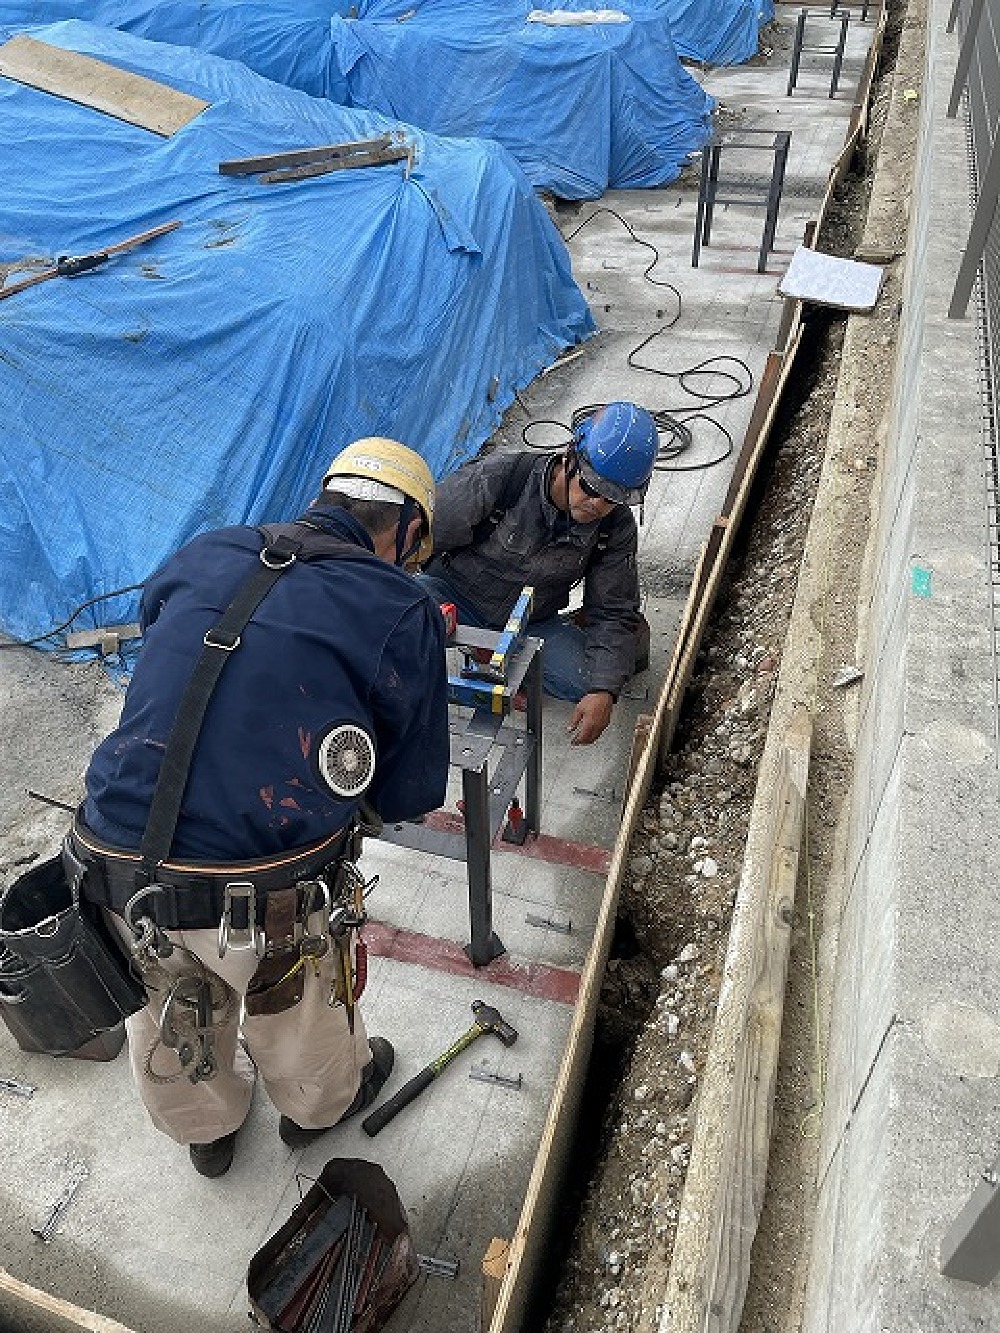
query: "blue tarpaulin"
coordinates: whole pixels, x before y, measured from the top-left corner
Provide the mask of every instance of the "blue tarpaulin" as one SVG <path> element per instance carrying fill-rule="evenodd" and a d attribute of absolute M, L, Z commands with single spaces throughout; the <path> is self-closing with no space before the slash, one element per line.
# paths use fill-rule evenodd
<path fill-rule="evenodd" d="M 585 0 L 565 0 L 533 9 L 481 0 L 360 0 L 358 18 L 333 18 L 332 29 L 336 57 L 352 105 L 371 107 L 440 133 L 492 137 L 508 147 L 535 186 L 567 199 L 596 198 L 608 188 L 643 188 L 666 184 L 677 177 L 688 155 L 702 146 L 710 132 L 713 101 L 677 58 L 668 21 L 653 9 L 625 4 L 606 11 L 622 21 L 561 22 L 596 8 Z"/>
<path fill-rule="evenodd" d="M 710 65 L 732 65 L 745 62 L 758 53 L 759 28 L 774 17 L 774 0 L 644 0 L 668 19 L 678 54 L 683 58 Z"/>
<path fill-rule="evenodd" d="M 331 59 L 330 18 L 348 12 L 351 0 L 212 0 L 0 0 L 0 33 L 70 19 L 84 19 L 158 41 L 195 48 L 241 62 L 254 71 L 270 79 L 318 96 L 346 103 L 346 87 Z"/>
<path fill-rule="evenodd" d="M 142 580 L 175 548 L 200 530 L 222 524 L 291 516 L 312 496 L 327 462 L 355 437 L 387 433 L 420 450 L 439 477 L 476 452 L 522 385 L 595 328 L 558 233 L 517 165 L 496 143 L 440 139 L 270 83 L 232 62 L 76 21 L 32 31 L 33 38 L 100 59 L 208 100 L 212 105 L 168 138 L 64 99 L 0 77 L 0 164 L 8 182 L 0 224 L 0 271 L 9 286 L 65 255 L 81 255 L 178 218 L 182 227 L 76 278 L 54 278 L 0 301 L 0 409 L 4 422 L 0 484 L 0 627 L 19 638 L 37 636 L 97 594 Z M 220 160 L 360 139 L 393 131 L 416 150 L 412 174 L 401 163 L 343 171 L 281 186 L 218 173 Z M 121 602 L 88 611 L 75 628 L 126 621 L 135 604 Z"/>
<path fill-rule="evenodd" d="M 596 10 L 589 0 L 563 0 L 535 8 L 526 0 L 358 0 L 358 18 L 345 18 L 345 0 L 251 0 L 237 5 L 228 0 L 89 0 L 87 17 L 157 40 L 190 46 L 240 60 L 266 77 L 345 104 L 372 109 L 441 135 L 494 137 L 516 157 L 534 186 L 566 198 L 598 198 L 608 187 L 645 188 L 669 183 L 709 135 L 712 100 L 679 61 L 671 33 L 672 19 L 643 0 L 631 0 L 609 11 L 621 20 L 570 25 L 528 20 L 531 14 L 560 20 Z M 0 0 L 0 26 L 81 16 L 82 0 Z M 715 10 L 720 0 L 697 0 L 702 9 Z M 749 5 L 757 0 L 724 0 L 725 5 Z"/>

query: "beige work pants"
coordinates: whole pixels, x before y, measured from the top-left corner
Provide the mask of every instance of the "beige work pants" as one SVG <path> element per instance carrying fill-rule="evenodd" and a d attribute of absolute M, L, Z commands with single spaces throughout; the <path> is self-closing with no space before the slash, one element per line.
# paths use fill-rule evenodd
<path fill-rule="evenodd" d="M 332 1127 L 351 1103 L 359 1089 L 361 1072 L 372 1058 L 359 1008 L 355 1007 L 353 1036 L 349 1029 L 344 1006 L 328 1006 L 334 975 L 333 949 L 319 961 L 319 975 L 307 964 L 302 1002 L 277 1015 L 243 1016 L 243 999 L 258 962 L 252 950 L 229 950 L 221 960 L 218 955 L 218 929 L 200 930 L 167 932 L 168 938 L 194 954 L 232 990 L 232 1013 L 214 1032 L 215 1077 L 194 1083 L 185 1075 L 164 1082 L 179 1071 L 176 1051 L 159 1043 L 161 1015 L 169 983 L 155 989 L 148 984 L 149 1004 L 126 1021 L 132 1071 L 140 1096 L 157 1128 L 180 1144 L 211 1142 L 238 1129 L 248 1114 L 257 1068 L 271 1103 L 303 1128 Z M 179 948 L 162 964 L 171 977 L 190 969 L 190 960 Z M 241 1033 L 251 1061 L 239 1043 Z"/>

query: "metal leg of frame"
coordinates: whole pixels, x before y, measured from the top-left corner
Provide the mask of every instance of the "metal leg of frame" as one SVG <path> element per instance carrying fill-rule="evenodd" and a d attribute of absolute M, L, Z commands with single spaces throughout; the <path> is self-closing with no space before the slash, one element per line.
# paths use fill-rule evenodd
<path fill-rule="evenodd" d="M 706 145 L 702 150 L 701 170 L 696 215 L 692 256 L 692 267 L 698 267 L 702 242 L 702 234 L 705 214 L 706 196 L 710 164 L 711 145 Z"/>
<path fill-rule="evenodd" d="M 542 733 L 542 656 L 544 649 L 539 647 L 525 677 L 524 686 L 527 701 L 526 716 L 527 731 L 534 737 L 534 749 L 527 766 L 525 777 L 525 820 L 528 831 L 536 835 L 540 832 Z"/>
<path fill-rule="evenodd" d="M 491 840 L 488 771 L 485 763 L 478 769 L 463 769 L 462 779 L 468 879 L 471 940 L 464 950 L 475 967 L 483 966 L 507 950 L 492 930 Z"/>
<path fill-rule="evenodd" d="M 944 1276 L 984 1286 L 991 1282 L 1000 1270 L 1000 1165 L 999 1159 L 977 1185 L 965 1206 L 952 1224 L 940 1245 L 940 1270 Z"/>
<path fill-rule="evenodd" d="M 707 245 L 710 241 L 714 211 L 718 190 L 718 184 L 722 146 L 718 144 L 713 144 L 710 149 L 709 174 L 706 195 L 702 241 L 702 245 Z"/>
<path fill-rule="evenodd" d="M 839 38 L 834 51 L 834 60 L 829 97 L 833 98 L 839 84 L 847 38 L 848 27 L 851 15 L 849 11 L 844 11 L 841 17 L 841 24 Z"/>
<path fill-rule="evenodd" d="M 801 57 L 807 13 L 804 8 L 799 14 L 797 19 L 786 95 L 790 95 L 796 85 Z"/>
<path fill-rule="evenodd" d="M 781 197 L 789 147 L 790 135 L 776 135 L 775 155 L 766 207 L 765 223 L 758 265 L 758 272 L 762 273 L 766 271 L 767 258 L 774 245 Z"/>

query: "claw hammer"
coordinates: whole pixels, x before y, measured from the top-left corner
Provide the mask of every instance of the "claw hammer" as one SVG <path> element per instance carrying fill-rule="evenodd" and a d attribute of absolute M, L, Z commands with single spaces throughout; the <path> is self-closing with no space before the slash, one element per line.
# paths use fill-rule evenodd
<path fill-rule="evenodd" d="M 475 1000 L 471 1005 L 475 1021 L 472 1026 L 446 1050 L 404 1085 L 386 1102 L 369 1115 L 362 1123 L 365 1133 L 373 1137 L 440 1075 L 446 1065 L 481 1035 L 491 1033 L 497 1036 L 505 1046 L 510 1047 L 516 1042 L 518 1035 L 516 1029 L 504 1020 L 498 1010 L 486 1005 L 482 1000 Z"/>

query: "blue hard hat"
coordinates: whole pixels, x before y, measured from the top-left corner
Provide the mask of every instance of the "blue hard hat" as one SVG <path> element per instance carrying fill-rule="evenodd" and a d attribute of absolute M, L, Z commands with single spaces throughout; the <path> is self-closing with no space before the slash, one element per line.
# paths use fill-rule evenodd
<path fill-rule="evenodd" d="M 584 420 L 576 438 L 576 459 L 583 478 L 603 497 L 617 504 L 639 505 L 643 501 L 658 451 L 658 432 L 652 416 L 647 410 L 631 402 L 611 402 Z"/>

